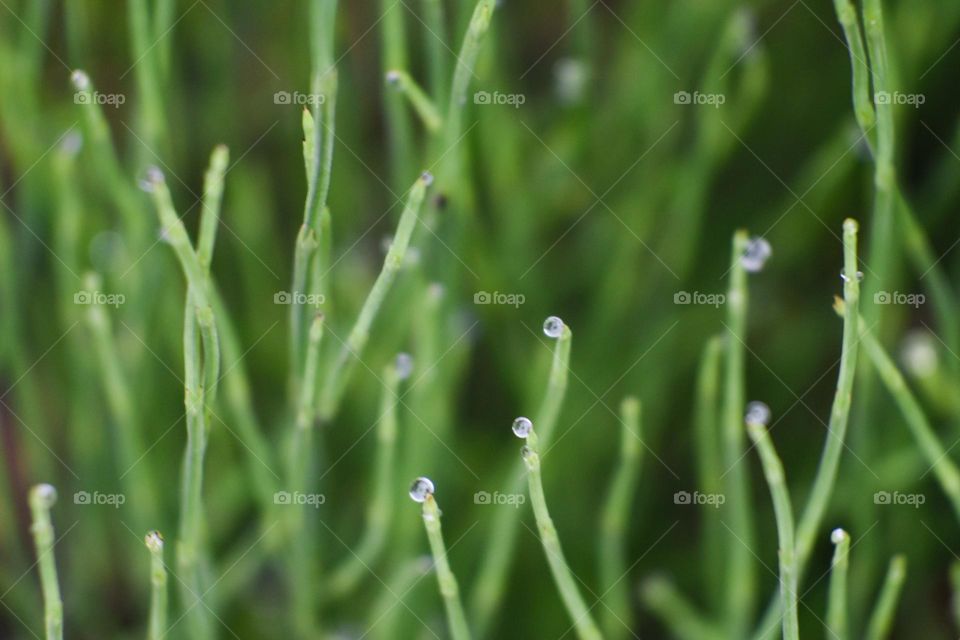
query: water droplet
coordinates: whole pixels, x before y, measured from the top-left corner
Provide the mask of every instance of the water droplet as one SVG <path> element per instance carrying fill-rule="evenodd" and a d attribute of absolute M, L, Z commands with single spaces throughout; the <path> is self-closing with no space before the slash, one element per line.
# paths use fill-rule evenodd
<path fill-rule="evenodd" d="M 518 437 L 524 439 L 528 437 L 533 428 L 532 422 L 527 418 L 522 416 L 515 419 L 512 425 L 513 433 Z"/>
<path fill-rule="evenodd" d="M 556 316 L 550 316 L 544 321 L 543 328 L 545 335 L 551 338 L 560 338 L 563 332 L 564 324 L 560 318 Z"/>
<path fill-rule="evenodd" d="M 386 73 L 386 81 L 393 85 L 397 84 L 400 80 L 400 73 L 395 70 L 391 70 Z"/>
<path fill-rule="evenodd" d="M 758 401 L 753 401 L 747 405 L 744 419 L 747 424 L 754 424 L 769 425 L 771 414 L 770 408 L 765 403 Z"/>
<path fill-rule="evenodd" d="M 74 156 L 81 150 L 83 141 L 82 135 L 79 131 L 71 130 L 63 139 L 61 146 L 62 151 L 69 156 Z"/>
<path fill-rule="evenodd" d="M 84 91 L 90 88 L 90 79 L 87 73 L 79 69 L 71 72 L 71 81 L 76 89 L 79 91 Z"/>
<path fill-rule="evenodd" d="M 421 180 L 424 182 L 425 186 L 429 186 L 434 182 L 434 177 L 432 173 L 428 171 L 424 171 L 421 175 Z"/>
<path fill-rule="evenodd" d="M 435 488 L 433 483 L 428 477 L 418 477 L 413 483 L 408 493 L 413 501 L 420 503 L 424 502 L 428 496 L 433 495 Z"/>
<path fill-rule="evenodd" d="M 772 249 L 770 243 L 763 237 L 756 236 L 749 240 L 740 259 L 741 264 L 746 271 L 753 273 L 759 272 L 764 266 L 766 262 L 772 255 Z"/>
<path fill-rule="evenodd" d="M 33 487 L 32 492 L 32 496 L 40 505 L 48 508 L 53 505 L 57 497 L 56 489 L 50 484 L 43 483 Z"/>
<path fill-rule="evenodd" d="M 863 280 L 864 276 L 863 271 L 857 271 L 855 275 L 858 282 Z M 845 272 L 841 272 L 841 279 L 845 282 L 849 281 L 849 277 L 847 276 Z"/>
<path fill-rule="evenodd" d="M 848 537 L 847 533 L 844 529 L 840 528 L 835 528 L 831 533 L 831 542 L 834 544 L 838 544 Z"/>
<path fill-rule="evenodd" d="M 907 370 L 915 376 L 924 377 L 934 373 L 938 367 L 938 352 L 933 340 L 928 332 L 921 330 L 913 330 L 905 337 L 901 350 L 901 357 Z"/>
<path fill-rule="evenodd" d="M 400 380 L 404 380 L 410 377 L 413 371 L 414 363 L 412 356 L 407 353 L 399 353 L 396 357 L 395 363 L 396 373 Z"/>
<path fill-rule="evenodd" d="M 164 175 L 161 169 L 155 166 L 149 166 L 146 171 L 144 178 L 139 183 L 140 188 L 147 193 L 152 193 L 157 185 L 164 182 Z"/>
<path fill-rule="evenodd" d="M 157 552 L 162 551 L 164 544 L 164 539 L 162 535 L 159 531 L 153 530 L 146 534 L 145 539 L 145 544 L 150 551 Z"/>
<path fill-rule="evenodd" d="M 529 460 L 534 454 L 533 450 L 529 446 L 524 445 L 521 449 L 521 455 L 524 460 Z"/>

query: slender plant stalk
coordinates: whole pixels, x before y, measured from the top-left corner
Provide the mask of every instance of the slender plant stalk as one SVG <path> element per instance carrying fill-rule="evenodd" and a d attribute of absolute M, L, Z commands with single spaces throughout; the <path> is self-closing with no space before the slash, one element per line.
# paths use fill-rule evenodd
<path fill-rule="evenodd" d="M 695 419 L 699 484 L 703 492 L 710 494 L 721 494 L 721 474 L 719 417 L 719 395 L 720 373 L 723 354 L 723 341 L 718 335 L 708 341 L 702 356 L 696 390 Z M 708 509 L 704 519 L 704 532 L 701 538 L 704 542 L 703 570 L 709 596 L 715 600 L 711 603 L 712 613 L 717 614 L 724 591 L 722 583 L 724 558 L 722 542 L 723 538 L 719 514 L 716 509 Z"/>
<path fill-rule="evenodd" d="M 397 412 L 399 384 L 403 373 L 397 365 L 405 366 L 399 361 L 386 367 L 383 373 L 384 391 L 381 397 L 380 416 L 377 428 L 377 449 L 374 461 L 373 494 L 368 504 L 366 515 L 366 526 L 362 537 L 355 549 L 339 566 L 332 570 L 327 584 L 332 598 L 343 597 L 354 589 L 380 556 L 387 542 L 395 506 L 394 491 L 396 480 L 396 470 Z"/>
<path fill-rule="evenodd" d="M 753 521 L 747 484 L 746 466 L 742 459 L 745 449 L 742 415 L 745 404 L 745 348 L 748 300 L 747 273 L 740 260 L 747 246 L 747 233 L 739 230 L 733 237 L 729 290 L 727 298 L 728 326 L 724 389 L 723 418 L 723 441 L 724 465 L 728 470 L 726 491 L 731 509 L 731 534 L 728 546 L 728 580 L 725 607 L 729 636 L 743 638 L 750 623 L 756 594 L 756 579 L 751 551 L 753 536 Z"/>
<path fill-rule="evenodd" d="M 53 548 L 55 543 L 54 531 L 49 511 L 57 499 L 56 490 L 49 484 L 41 484 L 33 487 L 30 492 L 29 501 L 32 517 L 32 531 L 36 548 L 44 603 L 45 629 L 46 640 L 63 640 L 63 609 Z"/>
<path fill-rule="evenodd" d="M 314 444 L 315 420 L 315 403 L 320 347 L 323 334 L 323 315 L 317 315 L 310 327 L 303 380 L 295 418 L 290 451 L 289 482 L 291 491 L 308 492 L 313 484 L 315 460 Z M 312 508 L 309 504 L 290 504 L 288 530 L 290 549 L 291 598 L 293 602 L 295 626 L 299 637 L 308 638 L 316 627 L 317 580 L 314 569 L 316 540 L 308 510 Z"/>
<path fill-rule="evenodd" d="M 145 544 L 151 555 L 151 600 L 147 636 L 148 640 L 162 640 L 168 632 L 167 619 L 168 598 L 167 593 L 167 571 L 163 556 L 164 542 L 162 535 L 157 531 L 151 531 L 145 537 Z"/>
<path fill-rule="evenodd" d="M 797 562 L 801 576 L 812 551 L 815 539 L 834 488 L 849 418 L 859 344 L 857 321 L 860 289 L 857 252 L 858 223 L 852 219 L 846 219 L 843 225 L 844 261 L 843 270 L 844 323 L 839 373 L 827 429 L 827 436 L 811 492 L 797 528 Z"/>
<path fill-rule="evenodd" d="M 898 406 L 917 444 L 951 503 L 956 516 L 960 520 L 960 471 L 955 463 L 949 456 L 949 452 L 940 441 L 915 397 L 898 369 L 861 316 L 860 323 L 861 342 L 874 367 Z"/>
<path fill-rule="evenodd" d="M 442 534 L 440 519 L 441 514 L 433 495 L 429 493 L 422 504 L 422 515 L 436 569 L 439 588 L 445 606 L 451 637 L 455 640 L 469 640 L 471 636 L 460 598 L 457 580 L 450 567 Z"/>
<path fill-rule="evenodd" d="M 848 607 L 847 584 L 850 542 L 850 536 L 843 529 L 835 529 L 831 536 L 831 540 L 835 546 L 832 560 L 829 586 L 828 607 L 826 621 L 828 633 L 826 637 L 836 640 L 849 640 L 849 628 L 847 614 Z"/>
<path fill-rule="evenodd" d="M 907 565 L 906 557 L 898 554 L 891 559 L 886 576 L 874 609 L 870 617 L 865 636 L 866 640 L 883 640 L 889 637 L 897 605 L 905 578 Z"/>
<path fill-rule="evenodd" d="M 143 424 L 134 404 L 135 394 L 131 384 L 131 379 L 124 370 L 123 364 L 113 331 L 109 312 L 100 304 L 90 304 L 86 310 L 87 323 L 90 328 L 107 404 L 114 421 L 119 461 L 123 467 L 122 478 L 124 490 L 130 493 L 130 501 L 136 524 L 143 525 L 156 521 L 158 512 L 156 496 L 150 481 L 150 463 L 142 457 L 146 450 L 142 436 Z M 100 292 L 102 287 L 102 280 L 98 275 L 90 273 L 84 276 L 84 287 L 87 292 Z"/>
<path fill-rule="evenodd" d="M 209 278 L 191 244 L 186 231 L 174 208 L 169 190 L 160 171 L 153 168 L 148 175 L 148 185 L 167 239 L 174 251 L 186 276 L 188 287 L 184 316 L 185 403 L 187 422 L 187 444 L 182 478 L 179 539 L 177 547 L 177 559 L 192 636 L 197 640 L 212 638 L 212 614 L 201 598 L 204 591 L 205 537 L 204 512 L 202 504 L 203 465 L 209 432 L 209 414 L 219 370 L 219 342 L 213 309 L 209 302 Z"/>
<path fill-rule="evenodd" d="M 659 618 L 672 635 L 680 640 L 723 640 L 725 637 L 718 625 L 703 618 L 694 606 L 679 592 L 671 581 L 661 576 L 655 576 L 646 580 L 641 591 L 641 599 L 654 615 Z"/>
<path fill-rule="evenodd" d="M 363 305 L 355 323 L 325 377 L 319 396 L 319 417 L 326 422 L 334 416 L 347 383 L 357 362 L 361 357 L 369 337 L 370 328 L 379 311 L 403 264 L 427 189 L 433 180 L 432 175 L 425 172 L 412 186 L 394 238 L 388 251 L 381 271 Z"/>
<path fill-rule="evenodd" d="M 134 62 L 133 68 L 140 96 L 140 118 L 145 142 L 150 153 L 159 154 L 169 146 L 162 100 L 162 84 L 160 78 L 161 67 L 158 63 L 157 55 L 161 52 L 154 47 L 156 43 L 152 37 L 151 18 L 147 0 L 127 0 L 133 58 Z"/>
<path fill-rule="evenodd" d="M 798 605 L 797 591 L 798 587 L 794 534 L 794 522 L 791 502 L 781 461 L 768 434 L 766 424 L 747 422 L 747 430 L 758 451 L 774 505 L 779 543 L 779 574 L 781 601 L 783 640 L 799 640 Z"/>
<path fill-rule="evenodd" d="M 871 97 L 871 80 L 867 54 L 860 25 L 860 21 L 855 7 L 851 0 L 834 0 L 835 11 L 844 32 L 850 55 L 850 61 L 852 73 L 852 96 L 854 107 L 854 113 L 858 124 L 873 147 L 876 143 L 876 135 L 873 130 L 876 123 L 876 114 Z"/>
<path fill-rule="evenodd" d="M 491 22 L 496 0 L 478 0 L 467 29 L 456 63 L 445 118 L 446 125 L 442 139 L 442 151 L 444 152 L 454 147 L 462 134 L 463 111 L 468 101 L 468 93 L 471 80 L 475 74 L 475 67 Z M 448 154 L 438 170 L 438 176 L 441 190 L 446 191 L 460 186 L 462 174 L 462 153 L 455 151 Z M 458 206 L 457 210 L 464 209 Z"/>
<path fill-rule="evenodd" d="M 487 628 L 493 624 L 493 618 L 502 598 L 516 543 L 516 535 L 519 524 L 519 514 L 517 509 L 502 509 L 496 514 L 490 534 L 490 545 L 485 556 L 470 599 L 470 607 L 472 618 L 478 626 L 478 635 L 485 636 Z M 555 429 L 567 387 L 572 336 L 571 330 L 566 325 L 555 346 L 546 391 L 534 421 L 538 426 L 541 446 L 548 446 Z M 526 468 L 519 460 L 505 486 L 514 493 L 521 493 L 525 480 Z"/>
<path fill-rule="evenodd" d="M 549 514 L 543 488 L 541 472 L 540 449 L 536 432 L 531 428 L 526 438 L 526 444 L 523 450 L 523 459 L 528 471 L 529 493 L 542 545 L 556 585 L 562 600 L 578 636 L 582 640 L 600 640 L 603 636 L 590 614 L 590 610 L 580 592 L 573 574 L 564 556 L 557 531 Z"/>
<path fill-rule="evenodd" d="M 442 0 L 423 0 L 424 10 L 424 27 L 427 32 L 426 39 L 430 53 L 428 60 L 429 92 L 436 98 L 447 95 L 448 70 L 447 39 L 447 31 L 445 23 L 445 13 Z"/>
<path fill-rule="evenodd" d="M 435 133 L 442 128 L 442 117 L 430 98 L 409 74 L 402 70 L 392 70 L 387 73 L 387 80 L 389 84 L 394 86 L 397 91 L 406 98 L 423 124 L 430 133 Z"/>
<path fill-rule="evenodd" d="M 853 219 L 846 219 L 843 226 L 844 259 L 843 274 L 843 316 L 844 320 L 839 373 L 828 425 L 826 438 L 817 471 L 810 494 L 797 526 L 796 539 L 796 560 L 798 585 L 802 579 L 814 547 L 815 540 L 834 489 L 841 455 L 843 451 L 849 419 L 855 374 L 858 358 L 859 335 L 857 322 L 860 293 L 858 265 L 858 224 Z M 780 601 L 773 601 L 768 607 L 754 638 L 769 637 L 777 626 L 776 621 L 780 614 Z"/>
<path fill-rule="evenodd" d="M 197 256 L 204 271 L 209 275 L 213 252 L 220 215 L 224 188 L 224 179 L 229 159 L 229 149 L 224 145 L 217 145 L 211 155 L 209 166 L 205 174 L 201 219 L 197 245 Z"/>
<path fill-rule="evenodd" d="M 304 156 L 307 175 L 308 189 L 304 207 L 304 218 L 295 244 L 292 288 L 291 294 L 294 298 L 290 303 L 292 380 L 290 397 L 297 398 L 299 393 L 299 379 L 302 374 L 305 335 L 304 330 L 306 310 L 298 299 L 308 293 L 314 293 L 319 283 L 310 283 L 311 266 L 315 260 L 322 236 L 329 226 L 325 229 L 322 219 L 326 204 L 332 172 L 332 154 L 334 134 L 334 115 L 336 96 L 337 74 L 334 69 L 315 79 L 315 91 L 323 96 L 322 106 L 318 100 L 313 108 L 313 112 L 304 109 L 302 122 L 304 134 Z"/>
<path fill-rule="evenodd" d="M 627 397 L 620 406 L 622 430 L 619 464 L 615 472 L 601 517 L 598 553 L 603 599 L 605 605 L 601 622 L 605 637 L 610 640 L 626 636 L 633 627 L 627 563 L 625 557 L 628 522 L 635 495 L 641 460 L 641 405 L 636 397 Z"/>

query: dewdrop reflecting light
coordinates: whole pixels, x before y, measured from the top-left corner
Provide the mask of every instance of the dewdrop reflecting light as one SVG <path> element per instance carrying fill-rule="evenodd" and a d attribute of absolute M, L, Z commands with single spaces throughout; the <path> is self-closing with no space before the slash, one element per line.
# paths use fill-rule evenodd
<path fill-rule="evenodd" d="M 756 236 L 750 239 L 740 259 L 741 264 L 746 271 L 753 273 L 758 272 L 762 270 L 766 262 L 772 256 L 772 249 L 770 243 L 763 237 Z"/>
<path fill-rule="evenodd" d="M 427 498 L 429 496 L 433 495 L 435 489 L 434 484 L 428 477 L 418 477 L 413 483 L 409 491 L 409 494 L 412 500 L 419 503 L 423 503 Z"/>
<path fill-rule="evenodd" d="M 857 281 L 862 281 L 864 277 L 863 271 L 857 271 L 855 275 Z M 847 276 L 845 272 L 841 272 L 841 279 L 845 282 L 850 281 L 849 276 Z"/>
<path fill-rule="evenodd" d="M 753 401 L 747 405 L 744 418 L 746 423 L 751 424 L 755 424 L 768 425 L 771 417 L 771 410 L 765 403 L 758 401 Z"/>
<path fill-rule="evenodd" d="M 834 544 L 838 544 L 842 542 L 848 535 L 844 529 L 840 528 L 835 528 L 831 533 L 831 542 Z"/>
<path fill-rule="evenodd" d="M 564 324 L 560 318 L 556 316 L 550 316 L 544 321 L 543 330 L 545 335 L 551 338 L 560 338 L 563 332 Z"/>
<path fill-rule="evenodd" d="M 413 371 L 414 364 L 412 356 L 407 353 L 399 353 L 396 357 L 395 364 L 396 372 L 399 379 L 402 380 L 409 378 Z"/>
<path fill-rule="evenodd" d="M 524 439 L 528 437 L 533 428 L 532 422 L 527 418 L 522 416 L 515 419 L 512 425 L 513 433 L 518 437 Z"/>

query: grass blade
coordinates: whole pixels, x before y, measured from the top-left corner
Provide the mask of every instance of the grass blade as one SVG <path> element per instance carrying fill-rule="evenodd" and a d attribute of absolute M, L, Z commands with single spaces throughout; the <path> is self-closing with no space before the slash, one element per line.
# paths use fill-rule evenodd
<path fill-rule="evenodd" d="M 829 589 L 827 619 L 827 637 L 836 640 L 849 640 L 847 612 L 849 606 L 847 592 L 847 580 L 849 559 L 850 537 L 845 530 L 837 528 L 831 533 L 831 541 L 835 546 L 831 566 Z"/>
<path fill-rule="evenodd" d="M 54 531 L 50 515 L 50 511 L 57 498 L 56 490 L 50 484 L 42 484 L 32 487 L 29 496 L 29 503 L 32 516 L 32 531 L 36 548 L 44 603 L 45 629 L 46 640 L 63 640 L 63 609 L 53 548 L 55 544 Z"/>
<path fill-rule="evenodd" d="M 641 459 L 641 404 L 635 397 L 628 397 L 621 404 L 622 437 L 619 463 L 612 480 L 605 505 L 601 517 L 598 550 L 602 595 L 605 605 L 601 622 L 605 637 L 611 640 L 620 637 L 625 637 L 633 627 L 630 603 L 628 571 L 625 555 L 628 522 L 636 491 Z"/>
<path fill-rule="evenodd" d="M 422 516 L 436 570 L 439 588 L 446 610 L 452 640 L 470 640 L 471 636 L 460 598 L 457 580 L 450 567 L 442 534 L 440 519 L 441 514 L 433 494 L 433 484 L 428 478 L 418 478 L 411 489 L 410 494 L 415 501 L 422 503 Z"/>
<path fill-rule="evenodd" d="M 504 509 L 497 512 L 491 528 L 490 538 L 491 542 L 483 561 L 471 595 L 470 606 L 472 616 L 478 626 L 480 636 L 486 635 L 486 629 L 493 624 L 494 613 L 502 597 L 515 546 L 519 515 L 517 509 Z M 572 333 L 569 327 L 565 326 L 555 346 L 546 391 L 535 419 L 540 430 L 539 435 L 541 446 L 547 446 L 552 437 L 566 392 L 568 378 Z M 512 472 L 505 486 L 513 493 L 519 493 L 523 489 L 525 470 L 523 463 L 518 463 Z"/>
<path fill-rule="evenodd" d="M 783 636 L 783 640 L 799 640 L 798 605 L 797 590 L 798 586 L 794 534 L 794 524 L 792 506 L 781 461 L 768 434 L 766 425 L 759 421 L 752 421 L 748 412 L 747 423 L 747 430 L 758 451 L 774 505 L 779 543 L 779 570 Z"/>
<path fill-rule="evenodd" d="M 147 638 L 151 640 L 162 640 L 168 632 L 167 619 L 168 598 L 167 593 L 167 571 L 163 555 L 164 541 L 162 535 L 157 531 L 151 531 L 145 537 L 145 544 L 151 554 L 151 598 Z"/>
<path fill-rule="evenodd" d="M 886 577 L 876 604 L 869 621 L 865 635 L 866 640 L 882 640 L 889 637 L 894 616 L 906 574 L 906 558 L 902 555 L 897 555 L 891 559 Z"/>
<path fill-rule="evenodd" d="M 328 421 L 334 416 L 355 364 L 361 357 L 369 337 L 370 328 L 379 311 L 403 264 L 427 189 L 434 179 L 430 173 L 424 172 L 411 189 L 395 235 L 384 261 L 382 269 L 361 309 L 357 319 L 325 378 L 319 396 L 319 415 L 322 421 Z"/>

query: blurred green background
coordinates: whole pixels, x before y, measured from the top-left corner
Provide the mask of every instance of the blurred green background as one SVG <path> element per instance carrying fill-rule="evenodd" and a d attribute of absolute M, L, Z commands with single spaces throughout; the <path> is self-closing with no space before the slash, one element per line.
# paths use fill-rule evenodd
<path fill-rule="evenodd" d="M 637 637 L 671 635 L 641 602 L 642 585 L 653 575 L 668 576 L 707 619 L 720 618 L 716 580 L 707 569 L 731 542 L 704 536 L 705 506 L 675 504 L 674 493 L 698 490 L 693 422 L 697 363 L 708 338 L 725 333 L 724 305 L 677 304 L 678 293 L 724 294 L 733 231 L 743 227 L 770 240 L 774 257 L 751 279 L 746 398 L 766 401 L 796 507 L 803 504 L 823 446 L 838 364 L 842 326 L 830 306 L 841 290 L 842 219 L 860 220 L 862 257 L 872 256 L 873 163 L 851 111 L 849 54 L 830 1 L 498 2 L 463 108 L 463 134 L 449 150 L 429 134 L 388 85 L 387 25 L 401 25 L 404 67 L 442 108 L 474 2 L 445 2 L 441 33 L 428 27 L 430 0 L 339 3 L 334 46 L 339 82 L 330 208 L 333 250 L 326 315 L 328 348 L 344 337 L 376 276 L 409 184 L 452 152 L 463 165 L 463 178 L 437 184 L 409 260 L 378 319 L 336 418 L 319 427 L 323 526 L 314 533 L 321 565 L 336 564 L 361 535 L 372 484 L 383 370 L 399 350 L 411 352 L 422 379 L 398 405 L 400 428 L 394 517 L 387 549 L 354 594 L 320 608 L 325 632 L 350 637 L 447 638 L 434 577 L 425 577 L 396 604 L 390 589 L 398 569 L 428 551 L 416 506 L 405 497 L 413 476 L 434 479 L 453 567 L 467 603 L 489 546 L 493 514 L 512 506 L 476 504 L 474 493 L 503 491 L 520 445 L 507 429 L 515 416 L 534 414 L 546 382 L 552 345 L 539 328 L 547 315 L 560 315 L 574 333 L 568 393 L 544 471 L 548 501 L 568 558 L 591 603 L 604 591 L 596 581 L 597 521 L 621 440 L 617 406 L 626 394 L 643 401 L 643 464 L 627 535 L 628 581 Z M 134 187 L 149 164 L 162 167 L 185 225 L 195 235 L 203 176 L 212 147 L 224 143 L 232 150 L 213 272 L 237 332 L 257 421 L 278 460 L 288 427 L 288 307 L 273 303 L 276 292 L 290 291 L 293 251 L 305 199 L 300 105 L 276 103 L 276 92 L 310 92 L 311 64 L 308 1 L 170 1 L 169 29 L 151 32 L 146 59 L 162 68 L 162 136 L 145 133 L 139 54 L 127 27 L 131 2 L 2 0 L 0 8 L 0 279 L 2 306 L 0 361 L 0 637 L 40 637 L 42 617 L 25 496 L 32 484 L 50 481 L 61 494 L 53 513 L 68 638 L 128 638 L 145 633 L 149 564 L 131 508 L 75 504 L 75 491 L 116 494 L 127 471 L 116 457 L 118 422 L 109 402 L 88 307 L 73 301 L 89 270 L 102 276 L 100 291 L 124 295 L 124 304 L 103 309 L 146 446 L 137 467 L 153 488 L 158 529 L 175 538 L 183 447 L 182 277 L 145 194 L 133 195 L 141 220 L 118 209 L 110 176 L 92 147 L 70 75 L 81 68 L 104 95 L 123 96 L 121 105 L 103 105 L 124 177 Z M 857 628 L 869 613 L 891 554 L 906 553 L 910 567 L 893 637 L 956 637 L 948 567 L 957 559 L 957 523 L 893 403 L 866 363 L 861 361 L 839 478 L 803 588 L 802 637 L 821 636 L 833 527 L 851 532 L 851 618 Z M 884 3 L 895 86 L 924 103 L 897 105 L 897 171 L 943 272 L 955 278 L 960 160 L 954 73 L 960 60 L 960 4 L 933 0 Z M 277 460 L 254 460 L 228 408 L 212 426 L 204 493 L 214 574 L 218 637 L 284 637 L 289 611 L 280 543 L 261 542 L 268 511 L 255 491 L 253 473 L 283 476 Z M 930 305 L 874 305 L 877 291 L 930 295 L 925 271 L 907 260 L 903 229 L 896 230 L 880 282 L 865 268 L 863 310 L 878 319 L 881 341 L 899 358 L 908 332 L 937 359 L 915 384 L 946 448 L 959 440 L 956 352 Z M 572 638 L 525 504 L 507 589 L 486 629 L 491 638 Z M 774 517 L 755 453 L 747 456 L 757 528 L 758 615 L 777 586 Z M 921 507 L 875 505 L 876 491 L 923 494 Z M 481 292 L 511 294 L 523 304 L 475 304 Z M 723 105 L 684 104 L 678 93 L 723 96 Z M 381 622 L 376 607 L 395 605 Z M 188 637 L 182 622 L 169 637 Z"/>

